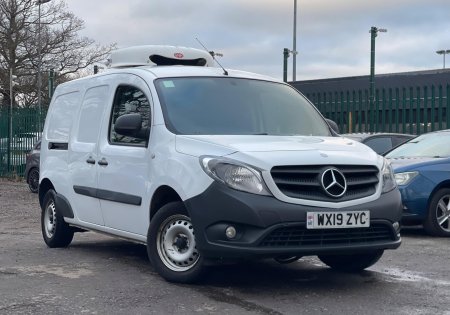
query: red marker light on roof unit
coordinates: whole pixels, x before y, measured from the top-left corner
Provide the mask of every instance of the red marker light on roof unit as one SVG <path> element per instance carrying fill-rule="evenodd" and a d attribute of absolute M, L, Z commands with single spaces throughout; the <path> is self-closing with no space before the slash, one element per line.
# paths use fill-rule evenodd
<path fill-rule="evenodd" d="M 174 53 L 174 57 L 180 59 L 184 57 L 185 56 L 181 53 Z"/>

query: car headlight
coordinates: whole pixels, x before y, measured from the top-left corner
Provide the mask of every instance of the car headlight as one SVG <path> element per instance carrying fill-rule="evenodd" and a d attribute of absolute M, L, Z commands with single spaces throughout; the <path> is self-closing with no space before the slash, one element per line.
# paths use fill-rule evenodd
<path fill-rule="evenodd" d="M 397 186 L 391 166 L 388 160 L 384 159 L 384 162 L 382 170 L 382 193 L 384 193 L 388 192 L 392 190 Z"/>
<path fill-rule="evenodd" d="M 234 160 L 223 158 L 210 157 L 206 156 L 207 157 L 200 157 L 200 163 L 204 171 L 215 180 L 220 182 L 234 189 L 251 193 L 263 195 L 271 195 L 265 185 L 260 171 L 248 165 L 242 164 Z"/>
<path fill-rule="evenodd" d="M 411 171 L 413 172 L 408 172 L 396 173 L 395 176 L 394 174 L 397 185 L 406 185 L 414 178 L 419 174 L 417 171 Z"/>

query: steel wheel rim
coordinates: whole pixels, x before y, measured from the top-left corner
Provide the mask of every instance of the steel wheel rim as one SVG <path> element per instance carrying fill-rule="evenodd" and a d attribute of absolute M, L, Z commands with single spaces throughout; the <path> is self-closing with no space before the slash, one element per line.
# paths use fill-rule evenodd
<path fill-rule="evenodd" d="M 199 252 L 197 251 L 193 227 L 189 217 L 182 215 L 175 215 L 166 219 L 160 226 L 157 236 L 157 249 L 159 257 L 166 267 L 173 271 L 180 272 L 189 270 L 195 266 L 200 257 Z"/>
<path fill-rule="evenodd" d="M 39 179 L 39 172 L 36 170 L 34 170 L 30 173 L 29 178 L 29 182 L 30 188 L 34 191 L 36 191 L 38 189 Z"/>
<path fill-rule="evenodd" d="M 55 205 L 53 201 L 51 201 L 47 206 L 45 210 L 44 217 L 44 228 L 46 235 L 48 238 L 52 238 L 55 232 L 56 228 L 56 209 Z"/>
<path fill-rule="evenodd" d="M 444 196 L 440 198 L 437 204 L 435 214 L 436 212 L 436 218 L 438 225 L 439 223 L 440 228 L 447 232 L 450 232 L 450 195 L 444 195 Z"/>

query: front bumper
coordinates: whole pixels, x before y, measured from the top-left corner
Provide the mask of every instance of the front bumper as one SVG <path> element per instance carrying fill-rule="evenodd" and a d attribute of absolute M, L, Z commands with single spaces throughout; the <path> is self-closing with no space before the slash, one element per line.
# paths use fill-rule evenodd
<path fill-rule="evenodd" d="M 332 209 L 285 203 L 271 196 L 261 196 L 233 190 L 221 184 L 215 182 L 203 193 L 184 202 L 195 227 L 197 247 L 205 257 L 247 257 L 258 256 L 273 257 L 283 255 L 311 255 L 344 253 L 382 249 L 394 249 L 400 246 L 401 240 L 398 227 L 394 227 L 394 223 L 400 221 L 402 210 L 400 194 L 397 189 L 382 195 L 378 200 L 342 209 Z M 371 216 L 370 228 L 339 229 L 323 230 L 306 230 L 306 211 L 347 211 L 356 210 L 370 210 Z M 225 231 L 228 226 L 234 226 L 237 232 L 236 237 L 231 240 L 226 237 Z"/>
<path fill-rule="evenodd" d="M 404 207 L 403 212 L 402 222 L 406 224 L 421 223 L 426 219 L 427 215 L 427 211 L 429 199 L 437 184 L 431 181 L 426 177 L 420 174 L 409 183 L 410 184 L 399 186 L 399 191 L 400 191 Z"/>

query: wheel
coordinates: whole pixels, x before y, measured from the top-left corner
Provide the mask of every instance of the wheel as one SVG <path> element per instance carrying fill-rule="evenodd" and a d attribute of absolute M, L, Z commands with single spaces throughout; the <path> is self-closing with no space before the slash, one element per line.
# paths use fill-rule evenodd
<path fill-rule="evenodd" d="M 346 254 L 338 255 L 323 255 L 317 256 L 321 261 L 333 269 L 341 271 L 354 272 L 363 270 L 373 265 L 380 259 L 383 254 L 384 250 L 376 250 L 376 251 L 351 254 L 345 255 Z"/>
<path fill-rule="evenodd" d="M 195 235 L 193 226 L 185 208 L 182 202 L 172 202 L 160 208 L 151 221 L 147 236 L 147 252 L 152 265 L 160 275 L 168 281 L 182 283 L 191 283 L 199 280 L 204 271 L 203 258 L 196 247 Z"/>
<path fill-rule="evenodd" d="M 427 233 L 437 236 L 450 236 L 450 188 L 442 188 L 435 192 L 432 197 L 427 211 L 427 217 L 424 223 L 424 227 Z"/>
<path fill-rule="evenodd" d="M 37 168 L 32 168 L 29 172 L 27 178 L 28 187 L 32 193 L 36 193 L 38 192 L 39 184 L 39 169 Z"/>
<path fill-rule="evenodd" d="M 281 256 L 278 256 L 274 258 L 275 261 L 281 264 L 287 264 L 295 262 L 299 260 L 302 256 L 296 256 L 285 255 Z"/>
<path fill-rule="evenodd" d="M 46 194 L 44 198 L 44 206 L 42 210 L 41 217 L 41 225 L 42 233 L 44 240 L 48 247 L 53 248 L 63 247 L 67 247 L 71 242 L 73 238 L 74 232 L 72 228 L 65 222 L 63 217 L 56 207 L 55 204 L 55 196 L 56 194 L 54 190 L 49 190 Z"/>

